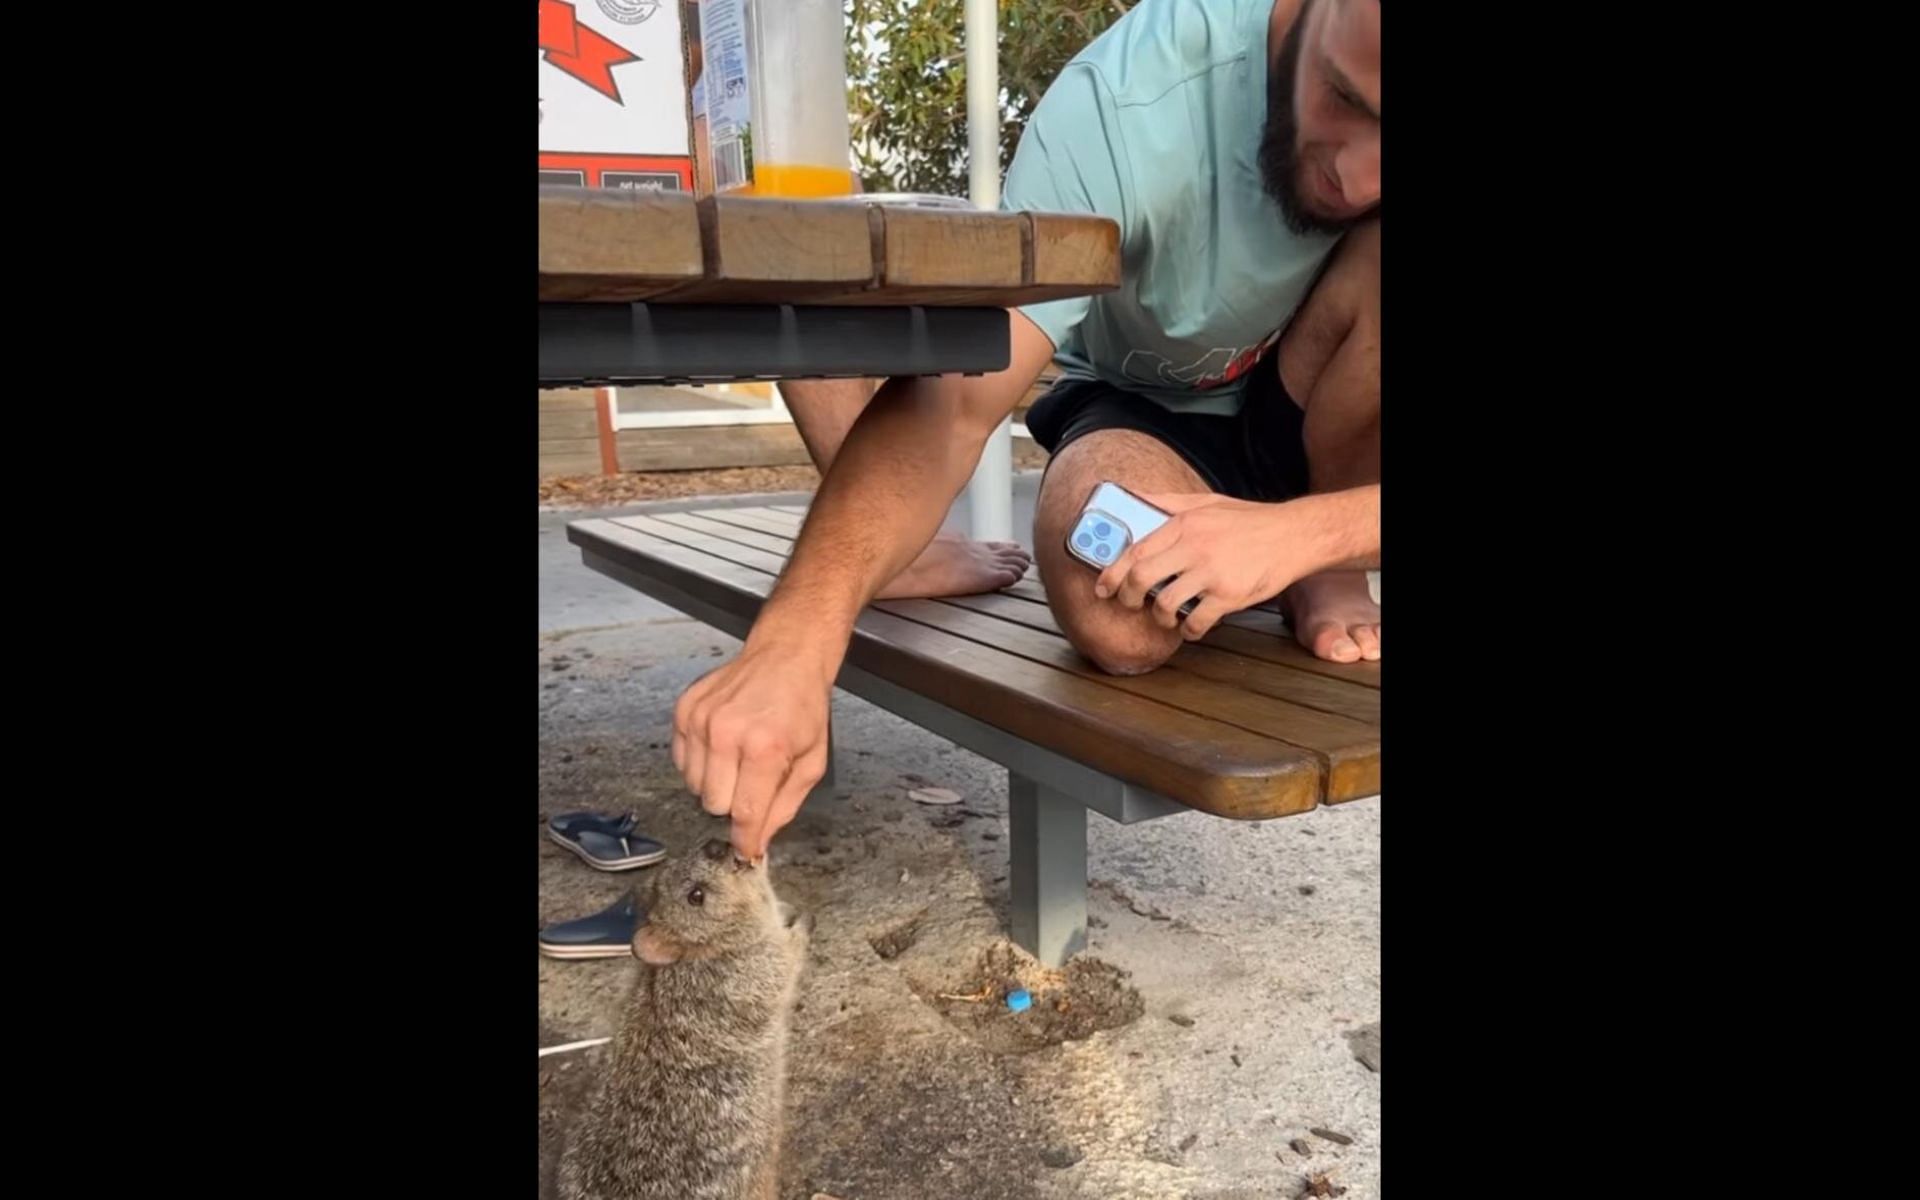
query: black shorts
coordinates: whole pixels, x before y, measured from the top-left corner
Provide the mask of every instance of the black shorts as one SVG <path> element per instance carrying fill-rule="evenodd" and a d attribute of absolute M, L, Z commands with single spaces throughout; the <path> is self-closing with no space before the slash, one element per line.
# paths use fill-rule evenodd
<path fill-rule="evenodd" d="M 1029 409 L 1025 422 L 1035 441 L 1053 455 L 1078 438 L 1103 429 L 1130 429 L 1160 440 L 1187 462 L 1215 492 L 1241 499 L 1270 502 L 1287 500 L 1306 494 L 1309 481 L 1303 435 L 1304 413 L 1286 392 L 1271 352 L 1250 372 L 1240 413 L 1234 416 L 1174 412 L 1143 396 L 1097 380 L 1062 378 Z"/>

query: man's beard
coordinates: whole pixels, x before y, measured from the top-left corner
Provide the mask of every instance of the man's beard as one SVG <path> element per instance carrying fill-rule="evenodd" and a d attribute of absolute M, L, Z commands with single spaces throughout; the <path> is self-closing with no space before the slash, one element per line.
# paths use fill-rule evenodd
<path fill-rule="evenodd" d="M 1269 76 L 1267 115 L 1262 132 L 1258 158 L 1264 189 L 1279 205 L 1286 225 L 1295 235 L 1341 234 L 1354 224 L 1356 219 L 1330 219 L 1310 211 L 1299 189 L 1298 133 L 1293 101 L 1297 70 L 1313 0 L 1306 0 L 1287 34 Z"/>

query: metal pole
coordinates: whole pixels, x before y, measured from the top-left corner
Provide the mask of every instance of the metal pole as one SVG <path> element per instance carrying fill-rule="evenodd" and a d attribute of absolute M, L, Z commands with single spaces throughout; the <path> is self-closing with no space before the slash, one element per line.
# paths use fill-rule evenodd
<path fill-rule="evenodd" d="M 1074 954 L 1086 948 L 1087 816 L 1085 808 L 1071 797 L 1010 770 L 1009 777 L 1010 869 L 1009 914 L 1012 939 L 1050 968 L 1059 968 Z"/>
<path fill-rule="evenodd" d="M 970 167 L 970 199 L 976 208 L 997 209 L 1000 201 L 999 135 L 1000 127 L 997 51 L 997 0 L 965 0 L 964 20 Z M 1012 540 L 1011 420 L 1004 420 L 987 440 L 966 492 L 970 536 L 985 540 Z"/>

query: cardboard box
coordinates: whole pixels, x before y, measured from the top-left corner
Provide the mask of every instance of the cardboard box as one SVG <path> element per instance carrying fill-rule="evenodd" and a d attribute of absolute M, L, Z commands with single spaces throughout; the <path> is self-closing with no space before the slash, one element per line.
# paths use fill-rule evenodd
<path fill-rule="evenodd" d="M 541 182 L 612 188 L 694 189 L 694 137 L 689 85 L 689 56 L 684 29 L 682 0 L 539 0 L 539 165 Z"/>

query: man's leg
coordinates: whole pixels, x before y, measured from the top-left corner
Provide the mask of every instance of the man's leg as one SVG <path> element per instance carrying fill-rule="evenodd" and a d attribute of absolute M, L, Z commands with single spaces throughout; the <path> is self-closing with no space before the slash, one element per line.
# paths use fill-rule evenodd
<path fill-rule="evenodd" d="M 980 542 L 943 530 L 906 569 L 879 592 L 880 599 L 920 598 L 983 593 L 1009 586 L 1023 575 L 1031 559 L 1023 547 L 1013 542 Z M 783 382 L 780 386 L 811 459 L 824 478 L 849 430 L 879 387 L 874 380 L 816 380 Z"/>
<path fill-rule="evenodd" d="M 853 424 L 877 391 L 878 382 L 870 379 L 784 380 L 779 386 L 811 459 L 824 477 Z"/>
<path fill-rule="evenodd" d="M 1068 443 L 1051 459 L 1040 490 L 1034 525 L 1036 555 L 1049 604 L 1059 625 L 1078 650 L 1102 669 L 1116 675 L 1139 675 L 1164 663 L 1182 643 L 1180 631 L 1159 628 L 1148 611 L 1133 611 L 1094 596 L 1095 571 L 1066 552 L 1066 537 L 1093 490 L 1103 481 L 1113 481 L 1133 492 L 1198 493 L 1212 490 L 1182 457 L 1159 439 L 1132 429 L 1108 428 L 1085 434 Z"/>
<path fill-rule="evenodd" d="M 1379 222 L 1377 218 L 1353 230 L 1341 243 L 1335 258 L 1280 341 L 1277 365 L 1287 393 L 1304 408 L 1304 440 L 1312 491 L 1325 492 L 1380 482 L 1380 357 Z M 1320 658 L 1336 661 L 1379 660 L 1381 608 L 1373 601 L 1364 571 L 1336 571 L 1308 577 L 1283 592 L 1282 601 L 1299 641 Z"/>

